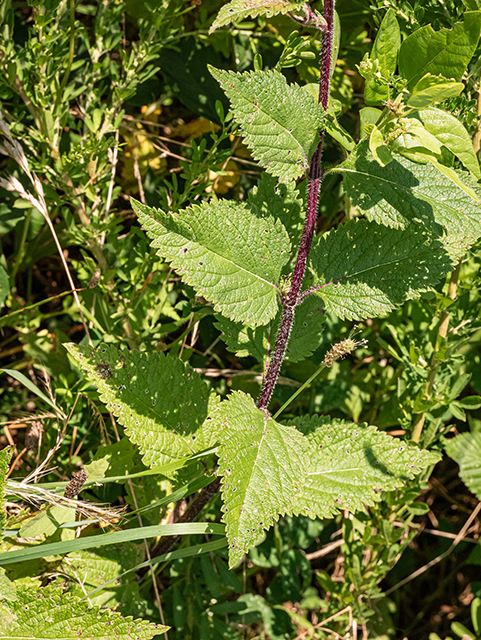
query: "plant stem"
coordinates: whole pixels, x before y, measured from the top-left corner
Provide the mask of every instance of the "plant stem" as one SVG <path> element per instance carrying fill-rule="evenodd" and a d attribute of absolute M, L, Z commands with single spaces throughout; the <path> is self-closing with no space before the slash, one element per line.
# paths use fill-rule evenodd
<path fill-rule="evenodd" d="M 450 314 L 448 309 L 443 309 L 439 314 L 439 327 L 435 346 L 430 365 L 426 386 L 426 396 L 429 400 L 432 396 L 436 374 L 440 363 L 437 355 L 441 344 L 441 340 L 446 338 L 450 319 Z M 457 287 L 459 276 L 461 263 L 459 263 L 451 275 L 448 291 L 448 296 L 451 300 L 455 300 L 457 295 Z M 419 442 L 421 437 L 422 432 L 425 421 L 425 412 L 419 415 L 413 429 L 412 438 L 413 442 Z"/>
<path fill-rule="evenodd" d="M 313 238 L 317 214 L 319 195 L 323 174 L 321 170 L 321 160 L 324 137 L 322 130 L 317 148 L 312 157 L 308 177 L 308 197 L 307 212 L 289 292 L 283 302 L 284 309 L 279 332 L 270 364 L 257 403 L 259 409 L 266 410 L 276 384 L 285 355 L 294 319 L 298 299 L 305 273 Z M 327 111 L 330 84 L 333 42 L 334 16 L 334 8 L 335 0 L 324 0 L 324 17 L 327 23 L 327 28 L 322 37 L 320 86 L 319 84 L 319 103 Z"/>

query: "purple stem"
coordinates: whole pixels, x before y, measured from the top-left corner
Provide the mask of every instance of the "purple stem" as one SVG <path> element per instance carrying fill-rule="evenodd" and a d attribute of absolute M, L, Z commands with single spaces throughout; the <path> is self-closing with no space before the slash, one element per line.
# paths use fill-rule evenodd
<path fill-rule="evenodd" d="M 272 358 L 257 402 L 257 408 L 266 411 L 276 384 L 285 355 L 294 319 L 295 313 L 312 243 L 317 213 L 319 195 L 323 174 L 321 170 L 321 160 L 324 137 L 324 132 L 321 132 L 318 146 L 312 157 L 309 170 L 308 198 L 307 213 L 291 283 L 291 287 L 283 303 L 284 309 L 280 328 Z M 324 0 L 324 17 L 328 26 L 322 37 L 321 57 L 321 67 L 319 93 L 319 102 L 327 111 L 330 84 L 333 42 L 334 14 L 334 8 L 335 0 Z"/>

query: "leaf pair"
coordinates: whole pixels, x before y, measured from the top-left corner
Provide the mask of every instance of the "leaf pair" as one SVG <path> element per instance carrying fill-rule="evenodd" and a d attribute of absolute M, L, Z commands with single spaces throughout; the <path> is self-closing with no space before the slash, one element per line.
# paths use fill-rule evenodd
<path fill-rule="evenodd" d="M 229 546 L 230 566 L 234 564 L 282 514 L 305 514 L 311 517 L 330 517 L 340 509 L 359 510 L 379 499 L 379 492 L 399 487 L 416 472 L 437 460 L 437 456 L 389 437 L 372 427 L 317 417 L 297 419 L 287 426 L 279 423 L 256 407 L 251 397 L 236 391 L 222 402 L 209 396 L 207 385 L 186 365 L 174 358 L 162 354 L 118 351 L 115 347 L 104 345 L 95 350 L 70 344 L 67 348 L 91 381 L 98 387 L 101 399 L 124 427 L 131 441 L 137 444 L 146 464 L 154 468 L 165 461 L 189 456 L 220 442 L 218 474 L 222 475 L 223 512 Z"/>
<path fill-rule="evenodd" d="M 222 485 L 224 519 L 229 546 L 229 565 L 234 566 L 249 548 L 257 543 L 261 535 L 282 515 L 307 515 L 313 519 L 330 517 L 343 509 L 354 511 L 362 509 L 380 499 L 380 492 L 395 489 L 422 469 L 438 460 L 439 456 L 406 444 L 370 427 L 316 416 L 296 419 L 291 427 L 281 424 L 256 407 L 251 397 L 241 392 L 234 392 L 213 411 L 213 420 L 219 424 L 219 474 L 223 476 Z"/>

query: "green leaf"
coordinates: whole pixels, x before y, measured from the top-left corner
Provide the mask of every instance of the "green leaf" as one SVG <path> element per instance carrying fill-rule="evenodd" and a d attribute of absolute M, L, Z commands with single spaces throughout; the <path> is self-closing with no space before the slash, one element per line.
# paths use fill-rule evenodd
<path fill-rule="evenodd" d="M 309 463 L 308 474 L 303 494 L 299 494 L 297 507 L 311 518 L 320 517 L 325 518 L 330 517 L 345 509 L 352 512 L 364 509 L 365 505 L 371 506 L 381 499 L 381 491 L 390 491 L 400 487 L 408 480 L 428 466 L 437 462 L 441 456 L 407 444 L 402 440 L 393 438 L 371 426 L 325 417 L 313 416 L 295 419 L 294 424 L 306 436 L 313 448 Z"/>
<path fill-rule="evenodd" d="M 0 569 L 0 600 L 4 599 L 14 602 L 17 598 L 17 594 L 16 587 L 9 578 L 5 574 L 5 569 Z"/>
<path fill-rule="evenodd" d="M 12 603 L 0 603 L 0 638 L 7 640 L 18 638 L 27 638 L 35 640 L 76 640 L 80 637 L 92 640 L 109 640 L 113 637 L 128 640 L 134 637 L 138 640 L 149 640 L 168 629 L 166 626 L 141 620 L 134 620 L 130 617 L 124 618 L 118 613 L 111 610 L 101 610 L 97 607 L 91 608 L 87 603 L 65 593 L 61 587 L 48 586 L 40 588 L 36 587 L 17 589 L 18 599 Z"/>
<path fill-rule="evenodd" d="M 481 173 L 476 154 L 473 148 L 471 138 L 463 125 L 454 116 L 436 108 L 429 108 L 413 113 L 410 117 L 419 119 L 423 124 L 426 130 L 435 137 L 454 154 L 475 177 L 477 180 L 481 180 Z"/>
<path fill-rule="evenodd" d="M 335 117 L 331 117 L 326 121 L 326 125 L 325 125 L 327 133 L 337 141 L 344 148 L 349 151 L 353 150 L 355 146 L 355 142 L 349 133 L 340 125 Z"/>
<path fill-rule="evenodd" d="M 383 167 L 392 162 L 393 158 L 389 149 L 387 145 L 384 144 L 384 139 L 382 134 L 380 130 L 374 125 L 371 132 L 369 139 L 369 147 L 374 158 L 378 163 Z"/>
<path fill-rule="evenodd" d="M 221 8 L 209 31 L 211 33 L 218 28 L 243 20 L 247 17 L 254 18 L 264 14 L 267 18 L 280 14 L 285 14 L 291 11 L 299 10 L 303 6 L 304 2 L 290 2 L 286 0 L 232 0 Z"/>
<path fill-rule="evenodd" d="M 214 444 L 216 439 L 211 429 L 211 423 L 207 419 L 209 407 L 215 400 L 209 400 L 209 389 L 200 376 L 179 359 L 158 352 L 153 353 L 120 351 L 112 345 L 102 344 L 95 350 L 91 347 L 66 344 L 67 349 L 91 382 L 97 386 L 101 400 L 123 425 L 130 440 L 139 447 L 145 465 L 152 467 L 187 457 Z"/>
<path fill-rule="evenodd" d="M 464 88 L 464 84 L 455 82 L 447 79 L 442 76 L 434 76 L 431 74 L 427 74 L 420 79 L 412 90 L 412 94 L 407 103 L 410 108 L 420 109 L 424 109 L 437 102 L 441 102 L 449 98 L 458 96 Z"/>
<path fill-rule="evenodd" d="M 338 169 L 344 173 L 344 186 L 354 205 L 371 220 L 375 220 L 381 224 L 402 228 L 406 228 L 413 222 L 429 230 L 436 229 L 439 234 L 439 224 L 446 230 L 449 242 L 453 245 L 449 250 L 460 257 L 481 235 L 481 217 L 479 206 L 475 201 L 432 166 L 415 163 L 403 158 L 398 157 L 386 167 L 382 167 L 374 161 L 368 147 L 367 141 L 362 141 L 350 156 Z M 469 175 L 458 173 L 465 184 L 480 194 L 479 188 Z"/>
<path fill-rule="evenodd" d="M 249 193 L 247 201 L 257 216 L 269 219 L 278 219 L 283 225 L 287 232 L 292 246 L 298 246 L 304 223 L 304 208 L 301 196 L 294 182 L 286 183 L 280 182 L 274 177 L 264 172 L 257 183 Z M 296 255 L 291 256 L 291 262 L 286 262 L 282 272 L 289 274 L 292 270 Z"/>
<path fill-rule="evenodd" d="M 107 476 L 121 476 L 129 474 L 134 465 L 133 458 L 136 450 L 133 444 L 127 438 L 123 438 L 119 441 L 109 445 L 100 445 L 97 449 L 93 458 L 89 464 L 83 466 L 89 478 L 101 479 Z"/>
<path fill-rule="evenodd" d="M 219 464 L 219 472 L 222 476 L 223 519 L 226 524 L 226 533 L 229 543 L 229 566 L 234 566 L 251 546 L 255 545 L 263 531 L 267 529 L 283 514 L 291 513 L 297 495 L 301 490 L 308 460 L 313 453 L 305 437 L 294 428 L 282 426 L 256 407 L 252 398 L 240 392 L 235 392 L 217 407 L 217 419 L 221 425 L 220 436 L 221 444 Z"/>
<path fill-rule="evenodd" d="M 215 304 L 215 309 L 233 320 L 239 320 L 251 326 L 264 325 L 277 314 L 280 272 L 289 259 L 290 249 L 289 238 L 281 222 L 267 216 L 251 204 L 222 200 L 191 207 L 176 213 L 168 214 L 132 200 L 132 205 L 158 254 L 169 261 L 187 283 L 194 287 L 197 293 Z"/>
<path fill-rule="evenodd" d="M 222 337 L 229 351 L 233 352 L 239 357 L 253 356 L 261 363 L 265 363 L 269 354 L 269 349 L 272 349 L 280 326 L 281 312 L 269 325 L 252 329 L 240 323 L 235 323 L 221 317 L 217 318 L 216 327 L 223 333 Z M 285 358 L 291 362 L 299 362 L 309 357 L 319 346 L 323 329 L 324 317 L 322 313 L 322 308 L 316 296 L 310 296 L 297 308 Z"/>
<path fill-rule="evenodd" d="M 459 475 L 469 489 L 481 500 L 481 431 L 474 433 L 463 433 L 447 441 L 446 448 L 447 454 L 457 462 L 460 468 Z"/>
<path fill-rule="evenodd" d="M 398 53 L 401 43 L 401 38 L 400 29 L 396 17 L 396 12 L 392 9 L 388 9 L 378 31 L 370 56 L 371 61 L 378 60 L 377 72 L 381 75 L 384 80 L 388 80 L 390 75 L 396 71 Z M 370 74 L 366 77 L 364 99 L 367 104 L 380 104 L 389 98 L 389 88 L 387 82 L 382 81 L 374 74 Z"/>
<path fill-rule="evenodd" d="M 371 125 L 376 125 L 382 115 L 382 111 L 373 107 L 366 107 L 360 110 L 360 123 L 361 139 L 363 139 L 368 135 L 366 129 Z"/>
<path fill-rule="evenodd" d="M 473 11 L 463 13 L 464 21 L 455 24 L 452 29 L 442 28 L 436 33 L 430 24 L 420 28 L 405 39 L 401 45 L 399 57 L 399 72 L 408 82 L 407 88 L 411 91 L 416 84 L 425 74 L 442 75 L 447 78 L 452 78 L 456 81 L 460 81 L 475 51 L 481 31 L 481 11 Z"/>
<path fill-rule="evenodd" d="M 420 293 L 428 290 L 455 266 L 440 239 L 431 239 L 428 234 L 412 226 L 405 230 L 392 229 L 360 218 L 319 237 L 311 252 L 311 270 L 314 275 L 314 286 L 320 288 L 316 292 L 324 301 L 326 309 L 343 318 L 358 320 L 385 314 L 408 299 L 418 297 Z"/>
<path fill-rule="evenodd" d="M 481 396 L 467 396 L 469 397 L 464 397 L 458 400 L 457 399 L 457 404 L 462 407 L 469 410 L 475 410 L 481 408 Z"/>
<path fill-rule="evenodd" d="M 399 25 L 396 18 L 396 12 L 392 9 L 388 9 L 381 24 L 372 49 L 371 58 L 379 60 L 379 68 L 383 76 L 387 78 L 396 71 L 398 51 L 401 45 L 401 37 Z"/>
<path fill-rule="evenodd" d="M 240 124 L 244 141 L 252 152 L 254 158 L 271 174 L 282 180 L 295 180 L 303 176 L 307 171 L 310 159 L 316 148 L 319 140 L 319 130 L 323 128 L 326 116 L 322 107 L 312 95 L 295 84 L 288 84 L 284 76 L 276 70 L 239 73 L 209 67 L 211 73 L 218 80 L 230 101 L 236 122 Z"/>
<path fill-rule="evenodd" d="M 23 538 L 31 538 L 42 535 L 48 537 L 54 534 L 60 526 L 62 524 L 75 521 L 76 510 L 59 505 L 54 505 L 43 511 L 39 512 L 23 524 L 20 530 L 19 535 Z"/>
<path fill-rule="evenodd" d="M 1 450 L 0 451 L 0 543 L 3 539 L 7 520 L 6 507 L 6 478 L 9 467 L 9 465 L 13 452 L 13 448 L 8 446 Z"/>
<path fill-rule="evenodd" d="M 202 534 L 225 535 L 224 526 L 216 523 L 176 523 L 176 524 L 141 527 L 110 533 L 96 535 L 53 543 L 36 545 L 18 550 L 0 553 L 0 566 L 22 562 L 55 555 L 63 555 L 85 549 L 94 548 L 163 536 L 170 536 Z"/>

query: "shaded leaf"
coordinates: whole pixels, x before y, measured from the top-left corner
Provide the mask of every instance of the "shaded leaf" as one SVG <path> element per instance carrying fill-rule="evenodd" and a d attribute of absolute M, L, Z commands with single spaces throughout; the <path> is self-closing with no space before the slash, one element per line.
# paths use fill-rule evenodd
<path fill-rule="evenodd" d="M 361 510 L 367 505 L 371 506 L 381 499 L 381 491 L 390 491 L 400 487 L 409 479 L 419 472 L 440 459 L 441 455 L 407 444 L 402 440 L 393 438 L 371 426 L 325 417 L 313 416 L 295 419 L 294 424 L 307 438 L 315 453 L 311 454 L 308 472 L 303 493 L 298 495 L 297 508 L 310 517 L 330 517 L 345 509 L 353 512 Z"/>
<path fill-rule="evenodd" d="M 192 455 L 209 447 L 216 439 L 210 429 L 210 422 L 207 418 L 210 404 L 215 403 L 215 399 L 209 399 L 209 389 L 203 380 L 187 365 L 180 360 L 160 353 L 153 353 L 120 351 L 112 345 L 103 344 L 96 348 L 67 344 L 66 348 L 92 383 L 97 386 L 101 400 L 125 428 L 131 442 L 137 445 L 143 457 L 144 464 L 151 467 Z"/>
<path fill-rule="evenodd" d="M 171 262 L 172 267 L 177 270 L 185 282 L 194 287 L 199 295 L 214 303 L 215 309 L 231 319 L 243 321 L 251 327 L 267 323 L 278 311 L 278 286 L 281 270 L 289 259 L 290 245 L 288 236 L 282 224 L 258 210 L 255 205 L 222 200 L 191 207 L 176 213 L 168 214 L 132 200 L 132 205 L 148 235 L 153 240 L 152 246 L 157 249 L 157 254 Z"/>
<path fill-rule="evenodd" d="M 457 244 L 459 256 L 481 236 L 481 214 L 479 204 L 444 176 L 433 166 L 419 164 L 398 156 L 385 167 L 381 167 L 373 158 L 369 150 L 367 141 L 363 141 L 343 164 L 337 169 L 343 172 L 345 188 L 352 201 L 368 219 L 377 221 L 381 224 L 406 229 L 412 222 L 419 223 L 428 231 L 434 230 L 439 234 L 443 233 L 440 226 L 444 227 L 451 244 Z M 477 193 L 481 193 L 480 189 L 467 173 L 457 172 L 461 180 Z"/>
<path fill-rule="evenodd" d="M 294 180 L 303 176 L 308 168 L 310 159 L 317 146 L 319 139 L 318 131 L 322 128 L 326 115 L 315 97 L 296 84 L 288 84 L 284 76 L 276 70 L 239 73 L 210 68 L 211 73 L 218 80 L 230 101 L 236 122 L 240 124 L 245 143 L 252 152 L 254 158 L 271 174 L 282 180 Z"/>
<path fill-rule="evenodd" d="M 481 432 L 463 433 L 447 441 L 446 448 L 447 454 L 457 462 L 460 468 L 459 475 L 468 488 L 481 500 Z"/>
<path fill-rule="evenodd" d="M 269 325 L 253 329 L 239 323 L 235 323 L 219 316 L 216 326 L 223 334 L 222 338 L 225 342 L 228 349 L 239 357 L 253 356 L 261 363 L 265 363 L 269 353 L 273 349 L 280 324 L 281 314 L 279 314 Z M 311 356 L 320 344 L 323 328 L 324 318 L 322 306 L 316 296 L 309 296 L 301 305 L 296 308 L 296 313 L 286 353 L 285 360 L 292 362 L 299 362 Z"/>
<path fill-rule="evenodd" d="M 314 276 L 314 286 L 321 288 L 315 293 L 323 299 L 326 309 L 343 318 L 360 319 L 386 314 L 409 298 L 414 298 L 434 285 L 454 267 L 454 262 L 441 239 L 432 239 L 429 235 L 413 226 L 405 230 L 396 230 L 365 220 L 355 220 L 318 238 L 311 252 L 311 270 Z"/>

